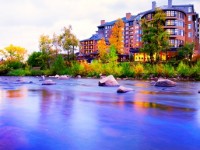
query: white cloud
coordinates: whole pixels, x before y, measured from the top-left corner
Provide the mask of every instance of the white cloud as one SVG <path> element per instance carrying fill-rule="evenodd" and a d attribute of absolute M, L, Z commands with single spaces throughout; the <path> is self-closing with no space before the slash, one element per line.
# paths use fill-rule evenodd
<path fill-rule="evenodd" d="M 134 14 L 151 9 L 151 1 L 147 0 L 133 1 L 135 0 L 128 0 L 124 1 L 120 0 L 58 0 L 0 0 L 1 5 L 0 6 L 0 48 L 3 48 L 7 46 L 12 43 L 12 44 L 24 47 L 30 52 L 38 50 L 38 44 L 39 36 L 43 34 L 52 35 L 55 31 L 55 33 L 59 33 L 61 29 L 65 26 L 72 25 L 73 31 L 80 40 L 85 38 L 89 38 L 97 29 L 97 27 L 100 23 L 100 20 L 104 19 L 107 21 L 111 21 L 120 17 L 124 17 L 126 12 L 130 12 Z M 189 4 L 191 3 L 195 5 L 195 9 L 199 12 L 200 4 L 199 0 L 187 0 L 183 1 L 177 0 L 173 0 L 173 4 Z M 167 0 L 157 0 L 157 6 L 167 5 Z"/>

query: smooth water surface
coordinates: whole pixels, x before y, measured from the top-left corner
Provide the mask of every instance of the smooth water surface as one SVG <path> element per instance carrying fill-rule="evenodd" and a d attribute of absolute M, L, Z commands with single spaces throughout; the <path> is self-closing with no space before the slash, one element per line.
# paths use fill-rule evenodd
<path fill-rule="evenodd" d="M 51 79 L 58 84 L 49 86 L 42 85 L 40 78 L 26 77 L 0 77 L 0 150 L 81 150 L 174 150 L 200 150 L 200 94 L 197 93 L 200 88 L 200 82 L 178 82 L 177 87 L 167 88 L 157 87 L 151 86 L 148 81 L 119 81 L 120 85 L 135 89 L 131 92 L 123 94 L 116 94 L 117 87 L 98 87 L 98 79 L 71 79 L 67 80 Z"/>

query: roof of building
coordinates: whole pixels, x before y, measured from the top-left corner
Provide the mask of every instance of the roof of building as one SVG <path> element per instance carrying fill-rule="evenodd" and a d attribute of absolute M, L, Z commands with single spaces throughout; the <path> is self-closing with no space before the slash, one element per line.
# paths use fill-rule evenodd
<path fill-rule="evenodd" d="M 103 36 L 100 34 L 93 34 L 90 38 L 82 40 L 80 42 L 92 40 L 98 41 L 98 40 L 102 39 Z"/>
<path fill-rule="evenodd" d="M 111 26 L 113 26 L 115 23 L 116 22 L 118 21 L 116 20 L 108 22 L 106 22 L 106 23 L 99 26 L 98 27 Z M 131 21 L 133 21 L 136 16 L 131 15 L 133 16 L 129 17 L 131 18 L 127 20 L 126 17 L 120 18 L 122 19 L 124 23 Z"/>

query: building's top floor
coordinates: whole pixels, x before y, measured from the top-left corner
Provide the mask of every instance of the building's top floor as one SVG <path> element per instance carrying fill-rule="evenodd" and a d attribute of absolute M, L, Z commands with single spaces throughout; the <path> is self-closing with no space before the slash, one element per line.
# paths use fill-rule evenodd
<path fill-rule="evenodd" d="M 154 0 L 152 3 L 152 8 L 149 10 L 142 12 L 138 13 L 140 14 L 135 15 L 131 15 L 131 13 L 126 13 L 126 16 L 122 18 L 121 18 L 124 22 L 124 23 L 136 21 L 136 22 L 140 20 L 141 20 L 142 17 L 149 13 L 154 12 L 156 8 L 160 8 L 165 11 L 170 10 L 175 11 L 175 10 L 183 12 L 185 14 L 196 14 L 197 19 L 199 17 L 197 13 L 196 13 L 194 9 L 194 5 L 193 4 L 179 5 L 174 5 L 172 4 L 172 0 L 168 0 L 168 5 L 166 5 L 158 7 L 156 6 L 156 2 Z M 114 25 L 117 20 L 112 21 L 108 22 L 104 21 L 106 20 L 101 20 L 101 22 L 99 26 L 97 27 L 100 29 L 106 27 L 110 28 Z"/>

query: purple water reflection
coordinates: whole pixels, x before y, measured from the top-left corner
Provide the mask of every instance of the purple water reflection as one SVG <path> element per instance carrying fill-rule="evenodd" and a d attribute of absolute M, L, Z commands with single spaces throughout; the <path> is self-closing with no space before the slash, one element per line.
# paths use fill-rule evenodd
<path fill-rule="evenodd" d="M 134 89 L 134 91 L 126 94 L 116 94 L 116 87 L 109 88 L 103 87 L 98 87 L 98 80 L 92 79 L 76 79 L 64 80 L 52 79 L 58 84 L 50 86 L 43 86 L 39 80 L 40 78 L 25 77 L 20 79 L 13 77 L 0 77 L 0 149 L 3 150 L 24 150 L 29 149 L 33 150 L 37 149 L 46 150 L 95 150 L 170 150 L 198 150 L 200 146 L 200 94 L 197 93 L 200 88 L 200 83 L 196 82 L 180 82 L 177 87 L 169 88 L 151 87 L 148 81 L 119 81 L 120 84 Z"/>

